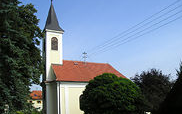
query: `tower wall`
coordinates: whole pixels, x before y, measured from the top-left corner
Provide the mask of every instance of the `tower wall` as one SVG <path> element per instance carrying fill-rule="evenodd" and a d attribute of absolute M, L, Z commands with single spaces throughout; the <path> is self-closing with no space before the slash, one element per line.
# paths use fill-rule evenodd
<path fill-rule="evenodd" d="M 54 76 L 53 70 L 51 66 L 51 64 L 57 64 L 62 65 L 63 63 L 62 46 L 62 37 L 63 31 L 59 31 L 51 30 L 46 29 L 45 32 L 44 49 L 43 56 L 44 54 L 45 64 L 45 71 L 43 79 L 42 87 L 43 91 L 43 110 L 44 114 L 58 114 L 58 104 L 57 97 L 58 99 L 57 92 L 57 88 L 56 83 L 51 83 L 48 81 L 52 81 L 56 79 L 55 74 Z M 56 38 L 57 40 L 57 48 L 56 50 L 52 49 L 52 43 L 51 39 L 53 38 Z"/>
<path fill-rule="evenodd" d="M 46 57 L 46 79 L 47 81 L 51 80 L 50 81 L 55 79 L 54 75 L 53 74 L 52 67 L 51 69 L 51 64 L 58 64 L 62 65 L 63 63 L 62 47 L 62 36 L 63 32 L 59 31 L 50 30 L 46 30 L 46 40 L 45 38 L 46 42 L 45 40 L 46 45 L 45 43 Z M 58 42 L 58 49 L 56 50 L 52 50 L 51 47 L 52 43 L 51 45 L 51 40 L 53 37 L 57 38 Z"/>
<path fill-rule="evenodd" d="M 58 91 L 56 82 L 55 81 L 56 78 L 53 72 L 53 70 L 51 66 L 53 64 L 57 64 L 61 65 L 63 64 L 62 43 L 62 35 L 64 31 L 59 25 L 57 18 L 52 2 L 51 3 L 51 4 L 47 18 L 44 30 L 45 34 L 45 38 L 43 44 L 43 53 L 45 64 L 45 72 L 43 76 L 43 81 L 42 85 L 43 93 L 43 112 L 46 114 L 58 114 L 59 112 L 58 108 L 59 106 L 58 101 L 57 101 L 59 97 L 57 91 Z"/>

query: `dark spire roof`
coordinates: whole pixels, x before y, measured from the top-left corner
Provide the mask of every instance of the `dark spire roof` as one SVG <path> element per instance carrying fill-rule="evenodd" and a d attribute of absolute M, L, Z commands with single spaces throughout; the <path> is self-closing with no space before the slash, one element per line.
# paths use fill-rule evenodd
<path fill-rule="evenodd" d="M 44 29 L 54 30 L 59 31 L 63 31 L 64 33 L 64 31 L 59 25 L 56 14 L 54 8 L 52 4 L 52 1 L 51 4 L 48 15 L 45 27 Z"/>

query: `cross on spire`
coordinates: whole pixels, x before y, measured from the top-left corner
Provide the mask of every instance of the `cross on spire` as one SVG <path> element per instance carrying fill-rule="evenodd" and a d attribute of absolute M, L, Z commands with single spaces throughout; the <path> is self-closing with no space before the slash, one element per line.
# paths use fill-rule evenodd
<path fill-rule="evenodd" d="M 45 27 L 44 29 L 47 30 L 45 29 L 60 31 L 64 32 L 64 31 L 59 25 L 55 11 L 53 5 L 52 1 L 54 0 L 51 0 L 51 4 L 48 15 Z"/>
<path fill-rule="evenodd" d="M 84 64 L 86 64 L 87 54 L 88 53 L 84 52 L 83 53 Z"/>

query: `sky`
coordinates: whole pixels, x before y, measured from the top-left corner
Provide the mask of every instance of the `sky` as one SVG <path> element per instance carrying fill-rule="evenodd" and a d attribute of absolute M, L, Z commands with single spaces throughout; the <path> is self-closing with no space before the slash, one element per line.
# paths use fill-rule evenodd
<path fill-rule="evenodd" d="M 152 68 L 160 69 L 165 74 L 171 74 L 171 78 L 174 79 L 176 78 L 176 71 L 179 67 L 180 62 L 182 59 L 182 18 L 175 20 L 177 18 L 182 16 L 182 6 L 182 1 L 176 2 L 178 0 L 53 0 L 53 4 L 60 25 L 65 31 L 63 35 L 63 60 L 82 60 L 82 54 L 84 51 L 88 53 L 88 57 L 87 61 L 91 62 L 108 63 L 110 64 L 128 78 L 135 76 L 136 73 L 140 74 L 142 71 L 146 71 Z M 32 3 L 38 11 L 36 15 L 40 19 L 39 26 L 43 31 L 50 6 L 51 0 L 22 0 L 22 3 L 25 4 Z M 167 9 L 161 12 L 145 22 L 150 24 L 140 25 L 139 34 L 136 35 L 134 34 L 139 32 L 133 32 L 129 31 L 128 36 L 121 34 L 125 31 L 150 17 L 165 8 L 172 4 L 173 5 Z M 103 50 L 99 51 L 106 41 L 112 42 L 112 40 L 117 41 L 110 45 L 105 47 L 110 50 Z M 156 30 L 151 32 L 144 34 L 140 31 L 144 30 L 150 27 L 152 27 L 147 31 Z M 134 39 L 123 44 L 123 39 L 129 39 L 132 38 Z M 31 89 L 38 89 L 41 87 L 35 86 Z M 159 29 L 155 30 L 156 27 L 160 27 Z M 112 47 L 117 44 L 119 45 L 116 47 Z M 164 26 L 165 23 L 170 23 Z M 114 40 L 119 37 L 119 40 Z M 150 20 L 155 19 L 154 22 Z M 158 20 L 157 17 L 161 17 Z M 133 37 L 129 37 L 133 35 Z"/>

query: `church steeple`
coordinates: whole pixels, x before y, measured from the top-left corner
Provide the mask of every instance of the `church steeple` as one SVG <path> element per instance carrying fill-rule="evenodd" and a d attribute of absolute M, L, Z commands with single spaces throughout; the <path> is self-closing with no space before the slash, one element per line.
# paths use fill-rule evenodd
<path fill-rule="evenodd" d="M 48 15 L 45 27 L 44 29 L 47 30 L 45 29 L 60 31 L 64 32 L 64 31 L 59 25 L 55 11 L 52 3 L 52 0 L 51 0 L 51 4 Z"/>
<path fill-rule="evenodd" d="M 55 11 L 51 0 L 51 4 L 48 15 L 44 30 L 45 32 L 44 47 L 45 51 L 44 49 L 46 64 L 46 80 L 52 80 L 52 76 L 49 74 L 52 72 L 51 69 L 51 64 L 63 64 L 63 60 L 62 47 L 62 36 L 64 32 L 64 31 L 59 25 Z"/>
<path fill-rule="evenodd" d="M 62 65 L 63 65 L 63 59 L 62 38 L 63 40 L 62 36 L 64 32 L 64 31 L 59 25 L 55 11 L 51 0 L 51 5 L 49 10 L 47 19 L 44 30 L 45 37 L 43 40 L 43 53 L 45 61 L 45 73 L 43 76 L 43 82 L 44 82 L 42 86 L 43 86 L 43 105 L 44 109 L 43 110 L 45 114 L 60 114 L 60 106 L 58 101 L 56 93 L 60 93 L 56 90 L 60 90 L 59 89 L 55 89 L 56 85 L 56 83 L 46 83 L 50 81 L 56 80 L 55 74 L 54 73 L 52 67 L 53 64 Z"/>

